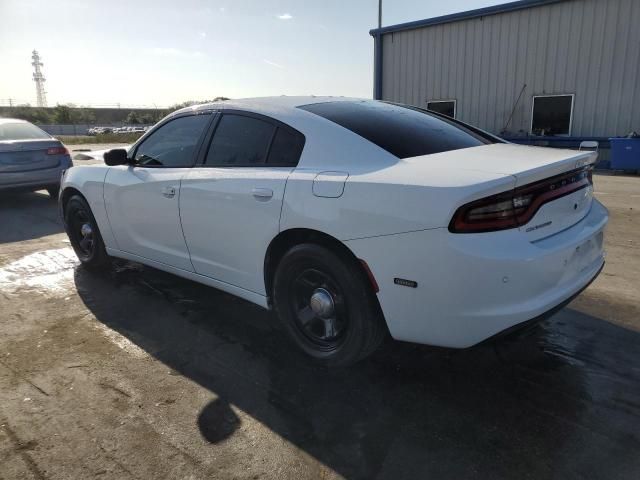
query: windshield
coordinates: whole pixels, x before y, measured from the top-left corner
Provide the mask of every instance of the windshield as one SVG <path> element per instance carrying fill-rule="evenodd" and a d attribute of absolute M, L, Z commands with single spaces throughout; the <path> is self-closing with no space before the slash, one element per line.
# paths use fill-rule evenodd
<path fill-rule="evenodd" d="M 492 141 L 462 126 L 427 112 L 395 104 L 367 100 L 363 101 L 343 101 L 312 104 L 298 107 L 328 119 L 354 132 L 399 158 L 407 158 L 488 144 Z"/>
<path fill-rule="evenodd" d="M 0 123 L 0 141 L 15 140 L 49 139 L 52 137 L 36 126 L 29 123 L 15 122 L 11 122 L 9 123 Z"/>

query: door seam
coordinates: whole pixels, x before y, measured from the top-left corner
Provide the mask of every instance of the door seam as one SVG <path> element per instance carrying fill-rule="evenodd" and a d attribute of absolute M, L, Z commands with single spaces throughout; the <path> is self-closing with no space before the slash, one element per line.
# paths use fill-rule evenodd
<path fill-rule="evenodd" d="M 107 178 L 109 174 L 112 169 L 113 168 L 109 167 L 106 172 L 103 178 L 102 183 L 102 193 L 103 207 L 111 235 L 118 249 L 120 249 L 118 241 L 113 229 L 106 202 L 105 193 L 106 184 Z"/>
<path fill-rule="evenodd" d="M 183 178 L 190 172 L 187 172 L 181 176 L 179 180 L 178 199 L 178 214 L 180 226 L 183 238 L 187 252 L 189 257 L 189 261 L 192 267 L 194 273 L 198 273 L 196 270 L 192 260 L 191 254 L 183 227 L 181 215 L 181 202 L 182 182 Z"/>

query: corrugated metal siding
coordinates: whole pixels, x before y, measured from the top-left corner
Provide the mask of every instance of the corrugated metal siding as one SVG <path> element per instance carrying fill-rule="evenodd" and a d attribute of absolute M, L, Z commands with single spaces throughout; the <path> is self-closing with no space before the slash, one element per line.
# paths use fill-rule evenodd
<path fill-rule="evenodd" d="M 457 99 L 457 118 L 495 133 L 502 132 L 524 83 L 526 87 L 507 130 L 513 133 L 530 130 L 533 96 L 544 94 L 575 94 L 572 136 L 606 136 L 623 135 L 634 129 L 640 132 L 640 0 L 570 0 L 555 4 L 382 35 L 382 99 L 425 107 L 428 100 Z"/>

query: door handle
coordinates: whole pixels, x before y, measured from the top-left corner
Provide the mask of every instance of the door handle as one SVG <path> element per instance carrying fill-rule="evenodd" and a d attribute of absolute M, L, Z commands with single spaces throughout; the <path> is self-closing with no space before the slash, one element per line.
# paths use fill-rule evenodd
<path fill-rule="evenodd" d="M 251 193 L 256 199 L 261 200 L 266 200 L 272 198 L 274 193 L 273 190 L 266 188 L 254 188 Z"/>
<path fill-rule="evenodd" d="M 164 196 L 168 198 L 172 198 L 174 197 L 176 192 L 174 187 L 164 187 L 162 190 L 163 197 Z"/>

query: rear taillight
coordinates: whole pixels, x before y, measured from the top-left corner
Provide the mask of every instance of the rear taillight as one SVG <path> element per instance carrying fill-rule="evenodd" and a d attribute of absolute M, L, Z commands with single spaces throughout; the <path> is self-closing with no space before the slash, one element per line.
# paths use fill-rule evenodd
<path fill-rule="evenodd" d="M 67 154 L 69 153 L 66 147 L 51 147 L 46 150 L 47 155 L 62 155 Z"/>
<path fill-rule="evenodd" d="M 453 233 L 475 233 L 501 230 L 516 228 L 529 222 L 542 205 L 586 187 L 592 185 L 591 167 L 586 167 L 517 188 L 511 191 L 495 195 L 463 205 L 456 212 L 449 225 L 449 231 Z"/>

